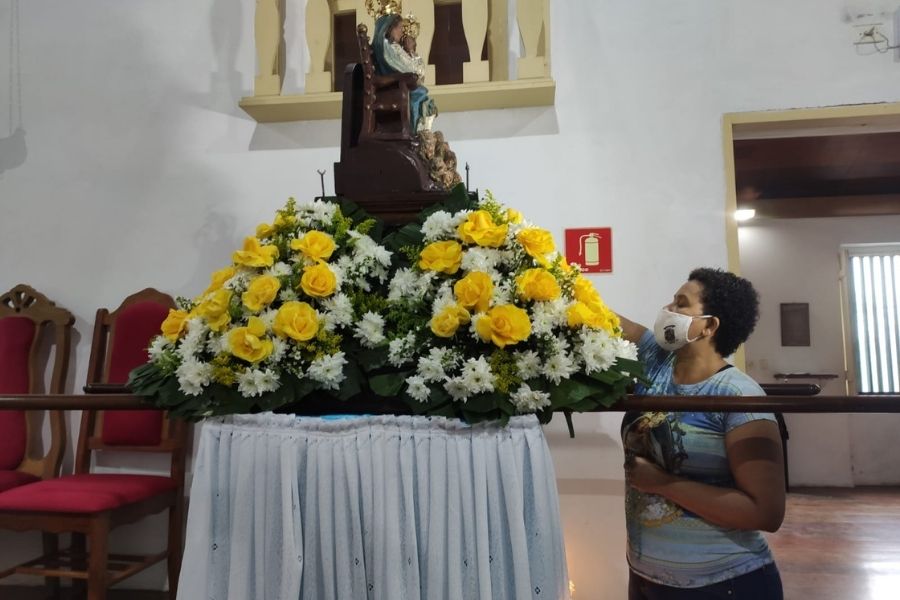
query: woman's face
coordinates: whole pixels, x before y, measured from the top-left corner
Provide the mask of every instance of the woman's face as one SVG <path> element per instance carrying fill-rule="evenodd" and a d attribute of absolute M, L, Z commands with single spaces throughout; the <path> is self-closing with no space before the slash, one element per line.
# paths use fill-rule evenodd
<path fill-rule="evenodd" d="M 398 19 L 391 27 L 389 30 L 389 38 L 391 42 L 398 43 L 402 37 L 402 21 Z"/>
<path fill-rule="evenodd" d="M 689 280 L 680 287 L 676 292 L 672 301 L 667 305 L 664 308 L 670 311 L 692 316 L 700 316 L 706 314 L 701 299 L 703 287 L 698 281 Z M 706 325 L 706 319 L 694 319 L 689 330 L 689 337 L 694 338 Z"/>

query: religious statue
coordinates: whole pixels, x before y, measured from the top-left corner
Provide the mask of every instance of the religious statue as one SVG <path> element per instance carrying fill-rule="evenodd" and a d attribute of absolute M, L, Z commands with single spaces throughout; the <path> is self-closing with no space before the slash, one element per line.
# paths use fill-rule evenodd
<path fill-rule="evenodd" d="M 372 47 L 376 71 L 380 75 L 407 73 L 415 75 L 419 81 L 416 86 L 410 90 L 409 97 L 411 117 L 414 133 L 431 130 L 433 120 L 437 115 L 437 108 L 434 102 L 428 95 L 428 90 L 421 82 L 425 73 L 425 65 L 423 60 L 416 52 L 416 40 L 419 28 L 418 22 L 413 15 L 401 16 L 399 3 L 395 0 L 367 0 L 367 7 L 370 13 L 377 17 L 372 42 Z"/>

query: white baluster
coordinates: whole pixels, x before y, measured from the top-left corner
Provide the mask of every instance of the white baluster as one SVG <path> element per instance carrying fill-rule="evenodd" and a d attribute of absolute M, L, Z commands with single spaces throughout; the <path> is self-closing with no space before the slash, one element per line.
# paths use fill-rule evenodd
<path fill-rule="evenodd" d="M 278 6 L 278 0 L 257 0 L 255 18 L 255 38 L 258 61 L 258 74 L 255 79 L 254 96 L 280 95 L 282 82 L 278 60 L 280 47 L 283 41 L 283 31 L 281 17 Z"/>
<path fill-rule="evenodd" d="M 488 81 L 490 75 L 489 62 L 481 60 L 488 24 L 488 3 L 484 0 L 462 0 L 462 17 L 465 34 L 471 60 L 463 64 L 463 83 Z"/>
<path fill-rule="evenodd" d="M 309 71 L 306 75 L 305 86 L 305 93 L 311 93 L 332 92 L 332 73 L 326 69 L 326 60 L 330 52 L 332 33 L 332 15 L 328 0 L 308 0 L 306 10 L 306 38 L 310 59 Z"/>
<path fill-rule="evenodd" d="M 491 81 L 504 81 L 509 79 L 509 36 L 507 0 L 490 0 L 490 14 L 488 34 L 488 59 L 490 64 Z"/>
<path fill-rule="evenodd" d="M 434 0 L 406 0 L 403 4 L 403 14 L 412 13 L 420 23 L 420 31 L 417 40 L 417 52 L 422 58 L 426 66 L 425 81 L 426 85 L 435 85 L 435 65 L 428 65 L 435 28 L 435 15 Z"/>
<path fill-rule="evenodd" d="M 518 59 L 518 78 L 521 79 L 549 77 L 549 64 L 548 60 L 549 36 L 547 29 L 548 5 L 546 0 L 517 0 L 517 19 L 524 47 L 524 56 Z M 541 34 L 544 34 L 542 43 Z"/>

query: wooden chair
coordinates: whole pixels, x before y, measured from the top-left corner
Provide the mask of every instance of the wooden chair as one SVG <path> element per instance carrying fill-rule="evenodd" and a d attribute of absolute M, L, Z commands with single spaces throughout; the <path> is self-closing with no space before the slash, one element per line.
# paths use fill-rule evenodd
<path fill-rule="evenodd" d="M 185 456 L 187 441 L 187 425 L 169 420 L 159 411 L 107 411 L 85 410 L 82 414 L 74 474 L 23 486 L 0 494 L 0 527 L 15 530 L 39 529 L 45 532 L 44 556 L 0 573 L 0 577 L 14 573 L 40 575 L 50 578 L 72 578 L 78 588 L 86 588 L 88 600 L 104 600 L 108 588 L 167 557 L 170 597 L 175 598 L 182 554 Z M 125 384 L 129 371 L 147 360 L 146 347 L 174 303 L 170 297 L 150 288 L 128 297 L 113 313 L 101 308 L 97 313 L 86 390 L 93 384 Z M 148 556 L 109 554 L 108 537 L 111 529 L 166 510 L 169 511 L 167 549 Z M 114 451 L 170 454 L 169 476 L 92 472 L 92 453 Z M 72 547 L 59 552 L 58 533 L 72 532 Z"/>
<path fill-rule="evenodd" d="M 0 297 L 0 395 L 15 395 L 41 392 L 46 366 L 39 356 L 43 338 L 53 327 L 53 363 L 51 379 L 47 392 L 57 394 L 64 392 L 70 351 L 73 315 L 27 285 L 17 285 Z M 34 456 L 35 448 L 39 446 L 35 439 L 41 437 L 41 419 L 45 411 L 0 410 L 0 492 L 21 485 L 58 476 L 67 437 L 63 411 L 48 411 L 51 434 L 49 446 L 43 456 Z"/>
<path fill-rule="evenodd" d="M 411 73 L 401 73 L 386 75 L 380 75 L 375 72 L 373 52 L 369 40 L 366 24 L 360 24 L 357 29 L 358 42 L 360 53 L 360 63 L 363 69 L 362 85 L 363 89 L 363 114 L 361 139 L 402 140 L 413 140 L 414 126 L 411 122 L 409 91 L 418 87 L 418 77 Z"/>

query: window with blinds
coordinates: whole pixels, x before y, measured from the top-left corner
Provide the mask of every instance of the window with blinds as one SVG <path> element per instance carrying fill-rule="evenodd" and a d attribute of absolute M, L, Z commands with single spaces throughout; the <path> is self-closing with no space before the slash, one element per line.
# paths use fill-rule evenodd
<path fill-rule="evenodd" d="M 876 246 L 846 246 L 848 263 L 848 298 L 850 309 L 850 323 L 856 366 L 856 391 L 860 394 L 900 394 L 900 298 L 900 244 Z"/>

